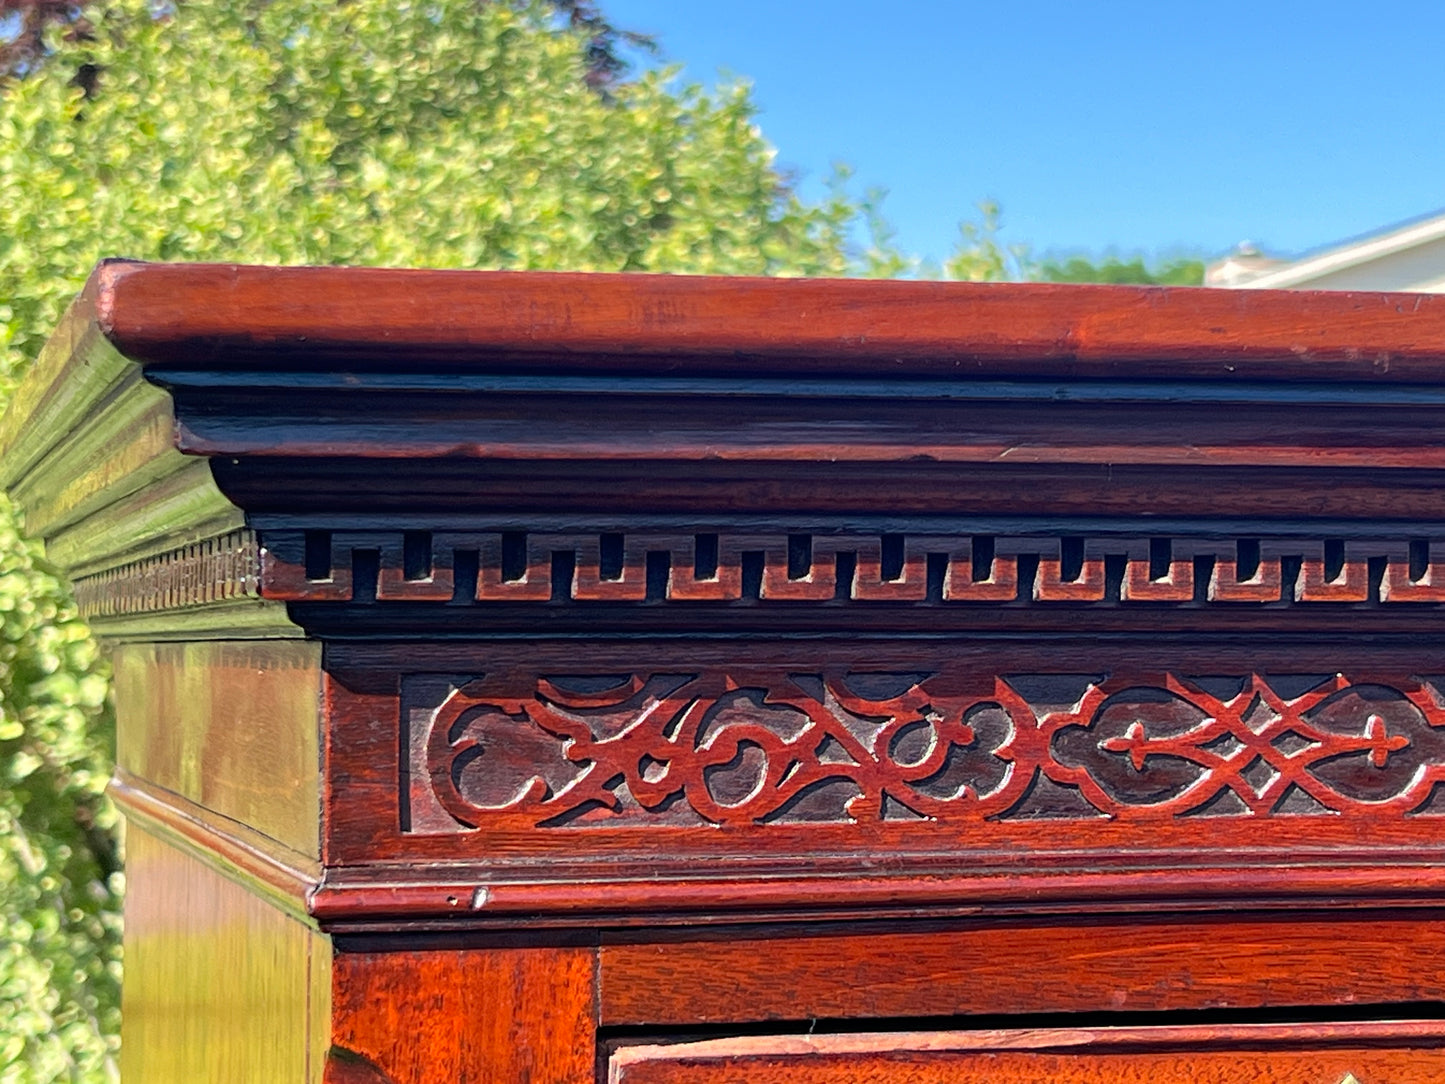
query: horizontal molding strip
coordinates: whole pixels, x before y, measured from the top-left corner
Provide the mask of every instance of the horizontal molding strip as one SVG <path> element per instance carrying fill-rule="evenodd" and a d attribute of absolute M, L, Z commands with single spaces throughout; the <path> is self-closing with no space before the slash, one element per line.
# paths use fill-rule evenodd
<path fill-rule="evenodd" d="M 1313 907 L 1328 899 L 1333 910 L 1361 907 L 1439 907 L 1445 898 L 1445 872 L 1437 863 L 1396 861 L 1373 864 L 1365 856 L 1341 853 L 1336 864 L 1243 867 L 1223 865 L 1118 871 L 1093 869 L 1036 870 L 1025 874 L 972 864 L 970 870 L 823 875 L 798 869 L 757 878 L 741 872 L 727 880 L 655 865 L 647 875 L 626 877 L 609 868 L 577 869 L 571 878 L 499 877 L 484 865 L 451 864 L 442 878 L 420 880 L 410 867 L 332 867 L 310 898 L 310 914 L 330 933 L 390 930 L 409 920 L 429 921 L 438 930 L 514 926 L 665 925 L 715 921 L 842 921 L 863 918 L 1055 913 L 1170 912 L 1217 909 L 1222 901 L 1243 909 L 1292 909 Z"/>
<path fill-rule="evenodd" d="M 1265 403 L 1298 406 L 1326 405 L 1403 407 L 1413 409 L 1445 405 L 1445 388 L 1432 384 L 1363 386 L 1359 384 L 1182 381 L 937 379 L 777 378 L 762 374 L 745 378 L 668 376 L 588 376 L 569 373 L 547 374 L 386 372 L 367 373 L 362 384 L 352 372 L 287 372 L 283 373 L 168 370 L 156 375 L 155 382 L 169 389 L 226 389 L 267 392 L 278 388 L 354 393 L 359 389 L 455 396 L 459 393 L 506 395 L 553 394 L 557 395 L 677 397 L 703 395 L 715 398 L 845 398 L 931 401 L 1085 403 Z"/>
<path fill-rule="evenodd" d="M 1445 604 L 1445 539 L 1249 539 L 996 536 L 927 534 L 685 533 L 675 531 L 599 532 L 266 530 L 260 539 L 249 528 L 77 580 L 74 593 L 82 616 L 96 621 L 245 600 L 316 602 L 400 601 L 529 603 L 559 601 L 634 603 L 659 601 L 721 603 L 744 601 L 985 604 L 1070 603 L 1084 605 L 1226 603 Z"/>
<path fill-rule="evenodd" d="M 266 531 L 261 556 L 260 592 L 263 598 L 291 601 L 454 601 L 462 584 L 476 583 L 462 593 L 479 602 L 642 602 L 823 601 L 984 603 L 1279 603 L 1445 603 L 1445 540 L 1366 540 L 1000 537 L 968 535 L 926 535 L 636 532 L 584 533 L 377 531 Z"/>
<path fill-rule="evenodd" d="M 310 923 L 309 898 L 323 877 L 320 864 L 248 826 L 214 812 L 117 767 L 107 792 L 128 820 L 207 864 L 218 872 L 255 892 L 297 919 Z"/>
<path fill-rule="evenodd" d="M 249 599 L 261 599 L 261 561 L 259 543 L 253 531 L 242 529 L 75 580 L 74 595 L 81 615 L 88 619 L 102 619 Z"/>

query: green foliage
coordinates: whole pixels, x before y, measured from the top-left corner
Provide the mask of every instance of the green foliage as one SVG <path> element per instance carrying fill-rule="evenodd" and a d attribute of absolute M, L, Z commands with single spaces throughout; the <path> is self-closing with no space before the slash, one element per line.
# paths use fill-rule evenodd
<path fill-rule="evenodd" d="M 594 27 L 568 28 L 578 6 L 447 0 L 272 0 L 265 4 L 194 0 L 160 8 L 146 0 L 105 0 L 78 16 L 83 35 L 56 24 L 17 77 L 0 83 L 0 392 L 18 380 L 97 258 L 118 255 L 147 259 L 774 274 L 840 274 L 851 270 L 848 240 L 859 213 L 841 187 L 817 206 L 801 202 L 776 171 L 746 87 L 676 88 L 666 72 L 597 87 Z M 0 905 L 7 935 L 0 951 L 0 1082 L 105 1079 L 113 1073 L 117 1017 L 119 892 L 112 812 L 100 792 L 109 770 L 111 723 L 103 708 L 105 672 L 61 585 L 18 532 L 12 508 L 0 511 Z"/>
<path fill-rule="evenodd" d="M 1126 260 L 1112 253 L 1097 262 L 1081 256 L 1042 261 L 1034 271 L 1034 278 L 1050 282 L 1197 286 L 1203 283 L 1205 266 L 1203 260 L 1195 258 L 1176 258 L 1149 265 L 1141 255 L 1135 255 Z"/>
<path fill-rule="evenodd" d="M 84 625 L 78 621 L 61 584 L 18 533 L 10 504 L 0 505 L 0 801 L 0 991 L 0 1081 L 97 1080 L 113 1076 L 114 1036 L 118 1029 L 120 875 L 114 841 L 115 813 L 103 796 L 113 729 L 103 708 L 107 678 Z"/>
<path fill-rule="evenodd" d="M 971 282 L 1014 281 L 1029 278 L 1031 270 L 1028 246 L 1020 244 L 1004 246 L 997 238 L 1001 228 L 1001 208 L 995 200 L 985 200 L 976 205 L 981 217 L 976 221 L 964 221 L 959 224 L 960 234 L 953 255 L 945 262 L 944 271 L 948 278 Z"/>
<path fill-rule="evenodd" d="M 754 108 L 744 87 L 673 90 L 665 73 L 648 73 L 602 98 L 588 87 L 583 39 L 554 29 L 545 10 L 458 0 L 416 5 L 384 0 L 281 0 L 261 6 L 192 0 L 171 20 L 155 21 L 143 0 L 118 0 L 90 15 L 95 41 L 64 44 L 36 75 L 8 86 L 0 123 L 0 297 L 9 299 L 10 368 L 32 354 L 90 265 L 102 254 L 172 259 L 781 274 L 841 273 L 847 269 L 844 239 L 855 209 L 841 196 L 819 207 L 805 206 L 783 185 L 753 119 Z M 101 70 L 96 96 L 87 102 L 71 77 L 82 63 Z"/>
<path fill-rule="evenodd" d="M 1032 271 L 1027 244 L 1002 244 L 999 238 L 1002 211 L 996 201 L 986 200 L 977 204 L 978 219 L 959 221 L 959 234 L 952 253 L 942 266 L 906 254 L 896 244 L 896 231 L 883 213 L 882 205 L 888 190 L 873 186 L 866 191 L 860 206 L 868 240 L 855 264 L 854 273 L 869 278 L 898 278 L 941 279 L 974 282 L 1019 281 L 1029 279 Z M 845 165 L 837 164 L 833 180 L 835 197 L 846 199 L 845 186 L 852 172 Z"/>

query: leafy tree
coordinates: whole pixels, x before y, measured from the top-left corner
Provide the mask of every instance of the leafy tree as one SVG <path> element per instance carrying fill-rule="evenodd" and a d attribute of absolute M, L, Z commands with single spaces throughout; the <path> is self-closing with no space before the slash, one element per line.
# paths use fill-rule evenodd
<path fill-rule="evenodd" d="M 1020 281 L 1028 279 L 1032 272 L 1028 245 L 1016 243 L 1007 245 L 1000 242 L 1001 209 L 996 201 L 984 200 L 977 204 L 978 218 L 958 223 L 959 234 L 952 253 L 942 265 L 906 254 L 896 244 L 896 231 L 881 209 L 888 190 L 881 187 L 869 187 L 865 192 L 859 208 L 868 240 L 856 262 L 855 273 L 870 278 L 895 278 L 940 279 L 974 282 Z M 834 185 L 844 185 L 852 172 L 846 165 L 836 164 Z"/>
<path fill-rule="evenodd" d="M 1099 261 L 1080 256 L 1042 261 L 1035 270 L 1033 277 L 1047 282 L 1198 286 L 1203 284 L 1205 267 L 1203 259 L 1189 257 L 1175 258 L 1149 265 L 1141 255 L 1134 255 L 1126 260 L 1111 252 Z"/>
<path fill-rule="evenodd" d="M 93 29 L 84 4 L 73 0 L 0 0 L 0 78 L 24 75 L 43 63 L 53 52 L 52 34 L 58 32 L 66 41 L 93 40 Z M 623 43 L 650 52 L 656 50 L 653 38 L 618 28 L 605 17 L 592 0 L 550 0 L 557 17 L 584 37 L 588 83 L 595 88 L 606 88 L 621 79 L 628 65 L 618 50 Z M 78 84 L 88 91 L 93 90 L 95 72 L 82 66 L 76 72 Z M 164 3 L 156 6 L 156 13 L 172 5 Z"/>
<path fill-rule="evenodd" d="M 22 11 L 0 65 L 0 392 L 19 378 L 94 262 L 107 254 L 151 259 L 834 275 L 852 270 L 848 240 L 860 213 L 841 188 L 819 205 L 800 201 L 774 166 L 745 87 L 675 87 L 665 72 L 623 80 L 606 59 L 618 38 L 590 4 L 451 0 L 271 0 L 263 5 L 220 0 L 103 0 L 91 6 L 1 0 L 0 14 Z M 0 508 L 0 922 L 0 1081 L 103 1080 L 113 1075 L 118 1016 L 120 875 L 113 835 L 116 816 L 103 797 L 112 741 L 103 664 L 60 583 L 20 533 L 9 505 Z"/>
<path fill-rule="evenodd" d="M 0 923 L 0 1081 L 97 1080 L 108 1071 L 118 1019 L 120 873 L 114 838 L 115 814 L 103 797 L 114 727 L 105 712 L 106 678 L 86 629 L 76 618 L 62 583 L 39 560 L 35 546 L 21 538 L 9 503 L 0 506 Z"/>
<path fill-rule="evenodd" d="M 975 221 L 962 221 L 959 225 L 959 233 L 954 252 L 944 265 L 944 274 L 951 279 L 974 282 L 1023 280 L 1032 277 L 1028 245 L 1022 244 L 1002 245 L 997 237 L 1002 227 L 1000 206 L 995 200 L 983 200 L 977 206 L 980 217 Z"/>
<path fill-rule="evenodd" d="M 23 75 L 42 63 L 49 51 L 48 35 L 56 31 L 71 42 L 90 35 L 81 5 L 65 0 L 0 0 L 0 78 Z"/>

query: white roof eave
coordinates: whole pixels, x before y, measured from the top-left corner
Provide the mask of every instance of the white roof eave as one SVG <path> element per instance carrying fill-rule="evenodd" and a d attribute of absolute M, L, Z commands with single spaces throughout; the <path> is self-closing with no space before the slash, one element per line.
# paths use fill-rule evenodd
<path fill-rule="evenodd" d="M 1417 246 L 1445 238 L 1445 214 L 1385 234 L 1349 244 L 1306 258 L 1238 284 L 1237 288 L 1248 289 L 1290 288 L 1323 276 L 1391 255 Z"/>

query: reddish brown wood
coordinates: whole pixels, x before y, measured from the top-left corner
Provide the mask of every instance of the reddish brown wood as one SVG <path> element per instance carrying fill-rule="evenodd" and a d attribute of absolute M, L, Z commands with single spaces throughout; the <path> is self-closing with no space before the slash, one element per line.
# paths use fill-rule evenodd
<path fill-rule="evenodd" d="M 1146 375 L 1403 381 L 1438 378 L 1445 303 L 1431 296 L 1032 285 L 498 273 L 136 264 L 114 261 L 98 271 L 96 310 L 99 323 L 124 353 L 173 364 L 190 364 L 202 349 L 214 364 L 230 355 L 288 364 L 307 357 L 329 364 L 401 355 L 442 363 L 493 357 L 514 365 L 668 372 L 687 357 L 691 370 L 741 372 L 831 374 L 861 371 L 895 378 L 931 374 L 1111 376 Z"/>
<path fill-rule="evenodd" d="M 367 1059 L 342 1047 L 332 1047 L 327 1055 L 323 1080 L 322 1084 L 395 1084 L 388 1076 Z"/>
<path fill-rule="evenodd" d="M 531 1084 L 584 1084 L 595 1079 L 595 951 L 583 948 L 504 948 L 483 950 L 339 954 L 333 963 L 333 1039 L 338 1047 L 367 1060 L 395 1084 L 453 1084 L 458 1081 L 516 1081 Z M 332 1061 L 352 1060 L 344 1054 Z"/>
<path fill-rule="evenodd" d="M 894 1084 L 1034 1084 L 1042 1079 L 1061 1084 L 1266 1084 L 1342 1084 L 1349 1081 L 1424 1084 L 1445 1071 L 1445 1034 L 1437 1021 L 1359 1025 L 1192 1027 L 1097 1029 L 1043 1029 L 1026 1031 L 760 1037 L 618 1049 L 609 1066 L 609 1084 Z"/>
<path fill-rule="evenodd" d="M 1436 918 L 1409 914 L 1359 914 L 1327 919 L 1303 912 L 1278 915 L 1086 919 L 879 927 L 773 928 L 765 933 L 739 929 L 703 936 L 681 932 L 659 938 L 641 933 L 611 935 L 600 949 L 600 1015 L 604 1025 L 655 1025 L 663 1021 L 704 1025 L 741 1024 L 749 1021 L 931 1017 L 1050 1012 L 1244 1010 L 1311 1004 L 1340 1006 L 1445 1000 L 1445 974 L 1423 962 L 1445 951 L 1445 937 Z"/>
<path fill-rule="evenodd" d="M 1445 602 L 1445 546 L 1427 549 L 1418 569 L 1409 539 L 1353 539 L 1341 543 L 1339 569 L 1328 568 L 1322 539 L 1274 538 L 1256 542 L 1260 557 L 1246 572 L 1237 539 L 1099 537 L 1080 542 L 1078 567 L 1064 574 L 1064 541 L 1056 537 L 1010 537 L 909 533 L 737 533 L 444 531 L 415 536 L 413 555 L 424 561 L 424 574 L 406 575 L 407 531 L 330 532 L 325 570 L 307 567 L 307 531 L 270 530 L 259 560 L 258 591 L 265 598 L 299 602 L 349 602 L 365 595 L 380 601 L 435 602 L 466 601 L 519 605 L 557 601 L 612 603 L 744 601 L 743 564 L 751 554 L 761 565 L 752 602 L 995 604 L 1002 603 L 1167 603 L 1190 605 L 1206 602 L 1435 604 Z M 458 599 L 457 565 L 475 560 L 476 581 L 469 599 Z M 603 534 L 613 534 L 617 556 L 615 574 L 604 575 Z M 707 576 L 698 576 L 699 537 L 709 540 L 713 559 Z M 355 578 L 358 560 L 375 552 L 376 564 L 362 583 Z M 520 535 L 518 569 L 509 568 L 506 539 Z M 571 565 L 570 576 L 552 579 L 559 558 Z M 884 576 L 884 538 L 897 565 Z M 666 570 L 666 578 L 649 578 L 649 563 Z M 1166 571 L 1155 574 L 1155 554 L 1161 552 Z M 1208 570 L 1196 586 L 1195 569 L 1201 562 Z M 795 552 L 805 549 L 806 561 L 794 561 Z"/>
<path fill-rule="evenodd" d="M 121 735 L 115 797 L 132 821 L 126 1053 L 128 1079 L 366 1084 L 583 1082 L 608 1069 L 622 1081 L 1309 1081 L 1409 1084 L 1442 1076 L 1438 1026 L 1388 1023 L 1445 998 L 1445 862 L 1445 514 L 1445 302 L 1429 296 L 114 264 L 99 267 L 0 423 L 0 476 L 115 654 Z M 1299 1021 L 1251 1031 L 1206 1010 Z M 1058 1030 L 1065 1012 L 1101 1027 Z"/>
<path fill-rule="evenodd" d="M 1336 657 L 1320 647 L 1189 650 L 1201 682 L 1149 673 L 1145 648 L 1073 643 L 1067 649 L 841 642 L 769 645 L 726 642 L 648 645 L 649 675 L 663 675 L 638 693 L 634 646 L 588 643 L 584 670 L 575 644 L 436 648 L 428 658 L 442 678 L 410 679 L 389 664 L 405 652 L 360 646 L 332 651 L 329 670 L 330 861 L 355 866 L 378 859 L 411 864 L 403 879 L 384 868 L 337 870 L 311 900 L 315 914 L 372 923 L 387 913 L 502 923 L 541 909 L 572 922 L 761 911 L 769 915 L 946 914 L 991 909 L 1277 905 L 1329 898 L 1341 906 L 1434 901 L 1442 889 L 1433 783 L 1433 758 L 1435 699 L 1414 677 L 1435 667 L 1433 654 L 1350 647 L 1357 676 L 1330 676 Z M 866 754 L 847 720 L 863 719 L 893 742 L 956 728 L 948 743 L 973 766 L 943 787 L 919 784 L 944 770 L 905 752 Z M 799 784 L 828 782 L 840 792 L 788 806 Z M 728 795 L 717 769 L 730 771 L 751 794 Z M 729 856 L 726 880 L 698 860 Z M 565 689 L 547 683 L 546 674 L 569 675 Z M 1070 734 L 1088 739 L 1080 746 L 1058 744 Z"/>

